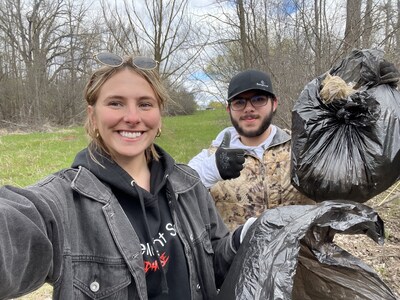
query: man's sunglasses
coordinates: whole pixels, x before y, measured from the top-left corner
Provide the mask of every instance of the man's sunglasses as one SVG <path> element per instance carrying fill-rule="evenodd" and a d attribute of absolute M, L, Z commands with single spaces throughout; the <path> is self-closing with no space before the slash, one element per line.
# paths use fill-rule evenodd
<path fill-rule="evenodd" d="M 118 55 L 112 53 L 106 52 L 102 52 L 94 55 L 94 59 L 100 63 L 112 67 L 118 67 L 124 64 L 124 59 Z M 132 57 L 129 61 L 135 66 L 140 69 L 149 70 L 155 69 L 157 66 L 158 62 L 155 60 L 151 58 L 142 56 L 135 56 L 137 57 Z"/>

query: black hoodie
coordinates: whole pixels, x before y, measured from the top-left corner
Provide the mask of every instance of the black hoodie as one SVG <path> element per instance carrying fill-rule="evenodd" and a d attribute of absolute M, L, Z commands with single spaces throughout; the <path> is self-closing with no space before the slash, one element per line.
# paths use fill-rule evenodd
<path fill-rule="evenodd" d="M 148 295 L 148 299 L 190 299 L 189 273 L 182 243 L 176 233 L 167 198 L 167 176 L 172 170 L 174 163 L 173 159 L 164 151 L 160 148 L 156 147 L 160 157 L 159 161 L 153 160 L 148 164 L 151 172 L 150 193 L 137 185 L 129 174 L 117 164 L 105 155 L 93 150 L 93 155 L 99 163 L 94 162 L 90 157 L 88 149 L 85 149 L 78 153 L 72 167 L 82 166 L 88 169 L 102 181 L 111 188 L 130 221 L 140 240 L 144 263 Z"/>

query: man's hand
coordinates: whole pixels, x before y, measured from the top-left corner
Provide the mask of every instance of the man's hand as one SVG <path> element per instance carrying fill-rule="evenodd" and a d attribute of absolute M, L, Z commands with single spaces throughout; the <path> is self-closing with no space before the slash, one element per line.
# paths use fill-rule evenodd
<path fill-rule="evenodd" d="M 216 162 L 217 167 L 220 174 L 221 178 L 225 180 L 240 177 L 240 172 L 243 168 L 243 165 L 245 161 L 244 155 L 245 151 L 242 149 L 230 149 L 230 143 L 231 137 L 230 132 L 226 131 L 223 140 L 221 144 L 218 148 L 215 154 Z"/>
<path fill-rule="evenodd" d="M 398 70 L 394 65 L 394 64 L 389 62 L 385 60 L 384 60 L 379 64 L 380 78 L 380 83 L 383 84 L 388 84 L 392 86 L 396 87 L 400 77 L 400 74 Z"/>

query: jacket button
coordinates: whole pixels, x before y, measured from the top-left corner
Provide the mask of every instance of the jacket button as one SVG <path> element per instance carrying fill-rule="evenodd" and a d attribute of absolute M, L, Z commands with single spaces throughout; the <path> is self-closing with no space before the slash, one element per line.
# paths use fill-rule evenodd
<path fill-rule="evenodd" d="M 198 290 L 198 292 L 201 288 L 200 284 L 197 284 L 196 286 L 196 290 Z"/>
<path fill-rule="evenodd" d="M 95 281 L 91 283 L 90 286 L 90 290 L 93 292 L 97 292 L 99 290 L 100 286 L 98 282 L 96 281 Z"/>

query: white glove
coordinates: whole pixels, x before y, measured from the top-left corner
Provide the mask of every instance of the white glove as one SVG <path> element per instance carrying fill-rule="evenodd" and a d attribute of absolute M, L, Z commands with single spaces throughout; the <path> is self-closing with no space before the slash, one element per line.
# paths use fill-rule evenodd
<path fill-rule="evenodd" d="M 240 242 L 241 244 L 244 239 L 248 230 L 251 226 L 257 219 L 256 217 L 250 217 L 245 223 L 243 226 L 242 230 L 240 234 Z"/>

